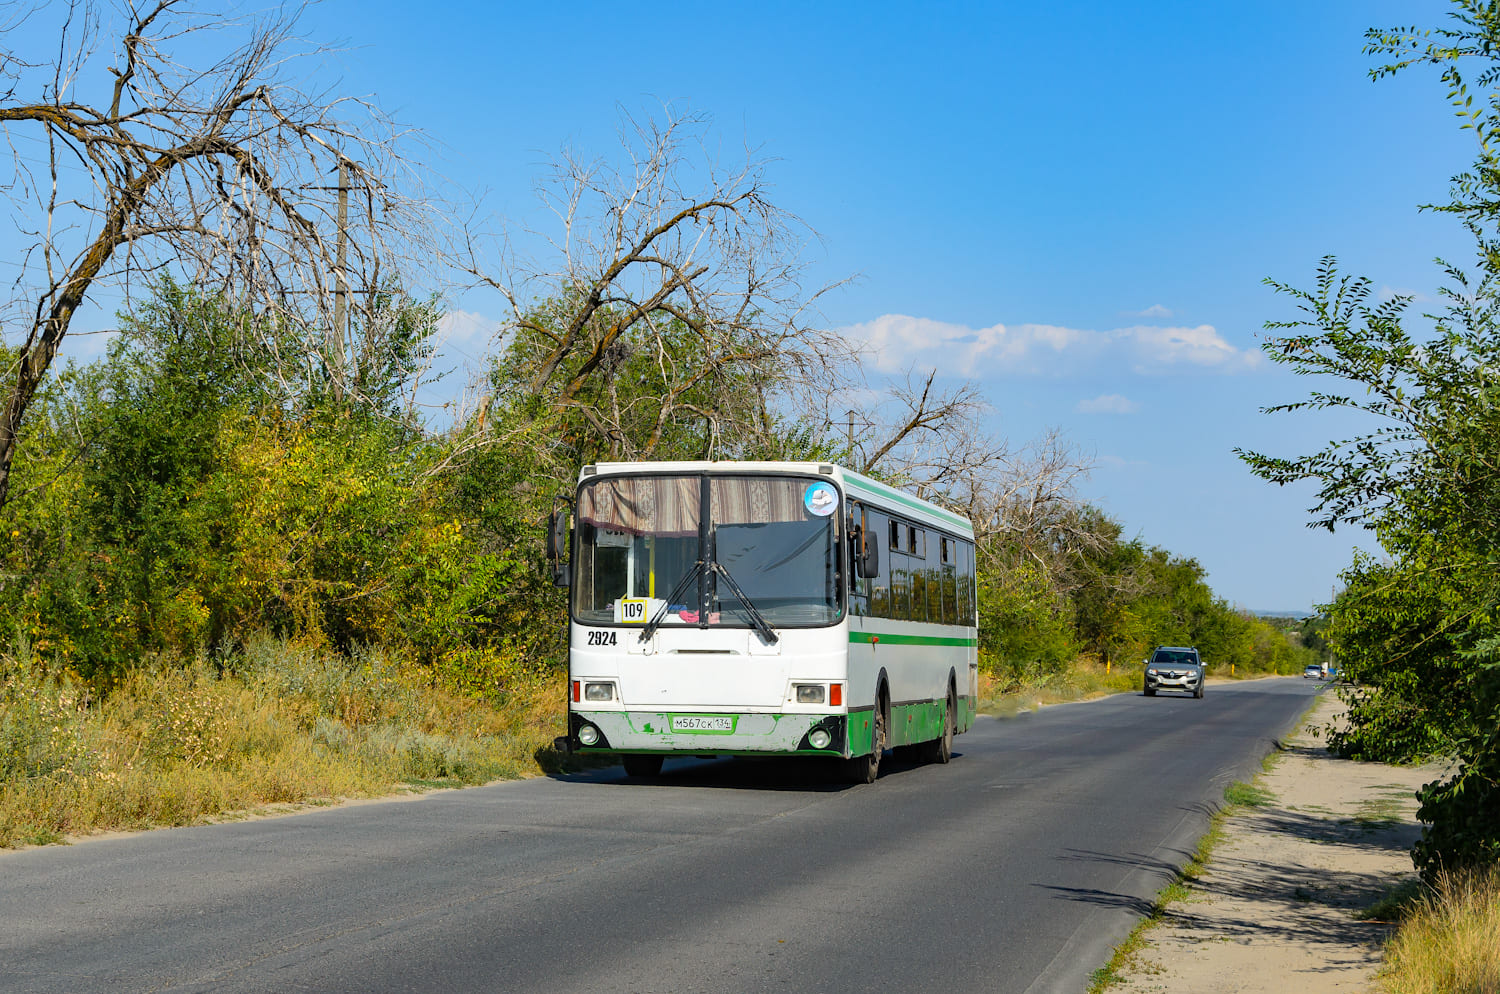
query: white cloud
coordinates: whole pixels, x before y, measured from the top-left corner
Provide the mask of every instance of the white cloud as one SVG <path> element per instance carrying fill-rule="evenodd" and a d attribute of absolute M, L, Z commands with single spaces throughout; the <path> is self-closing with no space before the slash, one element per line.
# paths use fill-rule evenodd
<path fill-rule="evenodd" d="M 1127 459 L 1113 454 L 1095 455 L 1094 460 L 1096 465 L 1117 469 L 1127 469 L 1151 466 L 1149 461 L 1134 459 Z"/>
<path fill-rule="evenodd" d="M 1107 394 L 1091 399 L 1079 401 L 1075 408 L 1076 413 L 1089 414 L 1128 414 L 1135 413 L 1139 408 L 1138 404 L 1119 394 Z"/>
<path fill-rule="evenodd" d="M 1388 285 L 1382 285 L 1379 291 L 1379 298 L 1383 301 L 1389 301 L 1399 296 L 1408 298 L 1414 303 L 1430 303 L 1434 301 L 1434 297 L 1419 291 L 1403 288 L 1395 288 Z"/>
<path fill-rule="evenodd" d="M 1105 331 L 1083 330 L 1043 324 L 994 325 L 980 329 L 907 315 L 887 315 L 842 329 L 849 338 L 864 343 L 877 370 L 892 373 L 912 366 L 933 368 L 950 375 L 979 376 L 994 374 L 1029 375 L 1069 375 L 1104 366 L 1128 365 L 1139 373 L 1161 372 L 1186 366 L 1232 373 L 1257 366 L 1260 353 L 1234 348 L 1210 325 L 1168 328 L 1136 326 Z"/>
<path fill-rule="evenodd" d="M 1130 316 L 1142 318 L 1160 318 L 1164 319 L 1173 317 L 1174 311 L 1160 304 L 1154 304 L 1141 311 L 1137 312 L 1130 312 Z"/>
<path fill-rule="evenodd" d="M 472 359 L 477 359 L 487 353 L 501 326 L 500 322 L 477 313 L 458 310 L 444 312 L 437 323 L 438 337 L 446 352 L 456 353 Z"/>
<path fill-rule="evenodd" d="M 1138 326 L 1109 333 L 1128 345 L 1133 354 L 1137 371 L 1146 372 L 1156 367 L 1186 365 L 1217 368 L 1227 371 L 1254 367 L 1260 359 L 1260 352 L 1240 350 L 1230 345 L 1211 325 L 1202 325 L 1192 328 L 1180 327 L 1162 328 Z"/>

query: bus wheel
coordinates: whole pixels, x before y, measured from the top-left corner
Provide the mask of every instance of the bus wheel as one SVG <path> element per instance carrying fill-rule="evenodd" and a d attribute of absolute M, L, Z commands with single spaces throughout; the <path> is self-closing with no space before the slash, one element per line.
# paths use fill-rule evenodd
<path fill-rule="evenodd" d="M 880 763 L 887 737 L 885 711 L 878 698 L 874 713 L 874 733 L 872 737 L 872 750 L 870 754 L 852 758 L 846 761 L 846 777 L 853 783 L 873 784 L 878 776 Z"/>
<path fill-rule="evenodd" d="M 922 744 L 922 758 L 924 762 L 946 764 L 951 758 L 956 710 L 954 697 L 951 689 L 945 705 L 943 721 L 943 732 L 940 737 Z"/>
<path fill-rule="evenodd" d="M 657 755 L 626 755 L 621 758 L 627 777 L 642 779 L 650 779 L 659 775 L 663 764 L 664 757 Z"/>

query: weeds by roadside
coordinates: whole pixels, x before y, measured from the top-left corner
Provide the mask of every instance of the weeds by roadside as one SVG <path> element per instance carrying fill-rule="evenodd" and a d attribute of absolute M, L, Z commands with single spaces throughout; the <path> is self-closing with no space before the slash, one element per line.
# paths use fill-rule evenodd
<path fill-rule="evenodd" d="M 1381 989 L 1389 994 L 1492 994 L 1500 990 L 1500 867 L 1463 875 L 1442 875 L 1435 886 L 1404 902 L 1400 927 L 1386 945 L 1385 966 L 1378 977 Z"/>
<path fill-rule="evenodd" d="M 1140 675 L 1133 670 L 1127 672 L 1115 667 L 1111 672 L 1096 664 L 1079 661 L 1067 669 L 1026 685 L 1018 685 L 981 672 L 978 709 L 980 713 L 1002 718 L 1048 705 L 1095 698 L 1140 689 Z"/>
<path fill-rule="evenodd" d="M 561 725 L 562 677 L 514 672 L 485 699 L 434 687 L 430 672 L 377 652 L 353 658 L 267 638 L 249 640 L 240 652 L 211 660 L 168 661 L 133 671 L 101 701 L 66 673 L 52 673 L 29 658 L 0 657 L 0 846 L 46 843 L 94 831 L 190 824 L 227 813 L 275 804 L 380 795 L 404 787 L 455 786 L 534 774 Z"/>
<path fill-rule="evenodd" d="M 1405 917 L 1416 902 L 1428 893 L 1426 885 L 1415 874 L 1403 880 L 1377 901 L 1368 907 L 1356 912 L 1354 916 L 1357 920 L 1388 924 L 1395 924 Z"/>
<path fill-rule="evenodd" d="M 1252 784 L 1238 782 L 1225 789 L 1225 801 L 1233 807 L 1265 807 L 1274 803 L 1275 797 L 1268 791 L 1262 787 Z"/>

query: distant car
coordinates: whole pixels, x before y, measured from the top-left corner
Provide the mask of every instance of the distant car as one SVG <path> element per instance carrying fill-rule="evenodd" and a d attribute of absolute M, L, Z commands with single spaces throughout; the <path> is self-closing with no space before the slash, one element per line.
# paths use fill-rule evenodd
<path fill-rule="evenodd" d="M 1302 675 L 1304 679 L 1309 678 L 1322 678 L 1324 674 L 1323 668 L 1317 664 L 1310 664 L 1305 667 Z"/>
<path fill-rule="evenodd" d="M 1145 696 L 1155 696 L 1158 691 L 1168 690 L 1190 693 L 1196 698 L 1204 697 L 1204 665 L 1196 648 L 1188 647 L 1159 646 L 1146 661 L 1143 690 Z"/>

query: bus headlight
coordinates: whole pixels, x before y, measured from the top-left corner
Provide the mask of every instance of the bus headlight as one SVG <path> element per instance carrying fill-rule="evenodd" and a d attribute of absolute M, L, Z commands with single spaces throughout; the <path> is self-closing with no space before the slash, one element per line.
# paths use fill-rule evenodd
<path fill-rule="evenodd" d="M 825 749 L 831 744 L 831 736 L 829 732 L 822 728 L 817 728 L 810 733 L 808 739 L 809 743 L 813 748 L 820 749 Z"/>
<path fill-rule="evenodd" d="M 594 726 L 590 724 L 583 724 L 579 729 L 577 735 L 578 741 L 585 746 L 592 746 L 598 743 L 600 736 L 599 730 Z"/>
<path fill-rule="evenodd" d="M 800 704 L 823 704 L 825 699 L 825 689 L 823 685 L 819 684 L 810 685 L 806 684 L 796 684 L 795 689 L 795 701 Z"/>
<path fill-rule="evenodd" d="M 584 699 L 588 701 L 609 701 L 614 699 L 614 685 L 611 681 L 601 683 L 586 683 L 584 687 Z"/>

